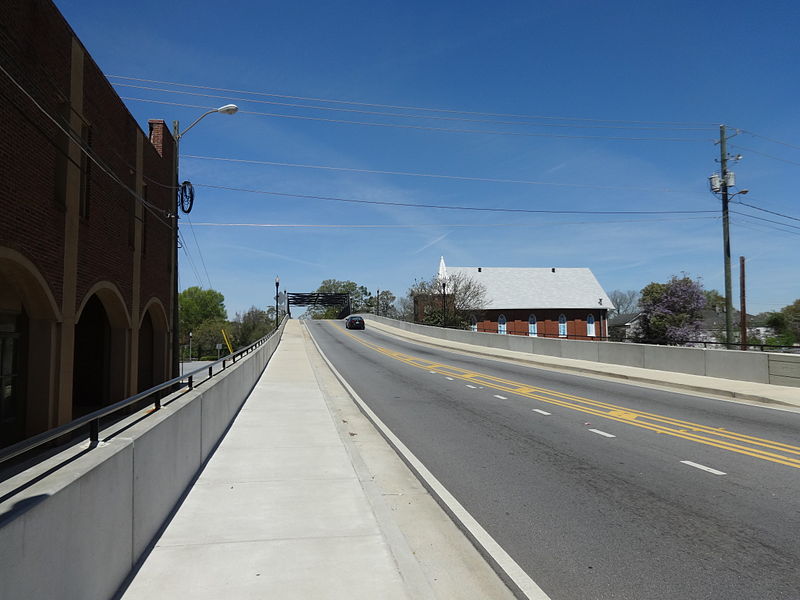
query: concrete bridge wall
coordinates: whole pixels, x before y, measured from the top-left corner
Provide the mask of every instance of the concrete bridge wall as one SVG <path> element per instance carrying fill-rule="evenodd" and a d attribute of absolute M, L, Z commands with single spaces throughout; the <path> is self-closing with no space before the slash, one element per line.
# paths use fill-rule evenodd
<path fill-rule="evenodd" d="M 165 525 L 246 400 L 279 343 L 283 325 L 276 335 L 232 366 L 188 392 L 180 392 L 162 400 L 163 409 L 144 418 L 150 407 L 101 432 L 101 439 L 117 432 L 110 440 L 91 450 L 86 444 L 64 451 L 0 484 L 0 599 L 105 599 L 113 597 Z"/>
<path fill-rule="evenodd" d="M 364 314 L 365 319 L 377 321 L 386 325 L 425 336 L 484 347 L 526 352 L 549 356 L 699 375 L 728 379 L 795 387 L 800 387 L 800 355 L 750 351 L 705 349 L 614 342 L 574 340 L 520 336 L 449 329 L 409 323 L 369 314 Z"/>

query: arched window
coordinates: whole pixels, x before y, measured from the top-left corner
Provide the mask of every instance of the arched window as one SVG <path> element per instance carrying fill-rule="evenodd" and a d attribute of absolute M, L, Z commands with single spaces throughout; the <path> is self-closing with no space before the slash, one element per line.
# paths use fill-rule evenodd
<path fill-rule="evenodd" d="M 558 320 L 558 325 L 559 337 L 567 337 L 567 321 L 565 315 L 561 314 Z"/>
<path fill-rule="evenodd" d="M 530 314 L 528 321 L 528 335 L 531 337 L 536 337 L 538 333 L 537 328 L 537 320 L 535 314 Z"/>
<path fill-rule="evenodd" d="M 586 327 L 587 325 L 587 337 L 595 337 L 596 334 L 595 329 L 595 317 L 591 314 L 587 316 Z"/>
<path fill-rule="evenodd" d="M 501 334 L 506 334 L 507 332 L 507 321 L 505 315 L 501 314 L 498 318 L 498 333 Z"/>
<path fill-rule="evenodd" d="M 477 332 L 477 319 L 475 315 L 470 315 L 470 330 L 474 332 Z"/>

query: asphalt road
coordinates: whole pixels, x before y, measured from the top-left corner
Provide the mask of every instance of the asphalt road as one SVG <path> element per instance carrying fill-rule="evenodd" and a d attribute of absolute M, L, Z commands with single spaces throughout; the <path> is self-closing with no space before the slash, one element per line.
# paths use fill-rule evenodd
<path fill-rule="evenodd" d="M 553 600 L 600 599 L 800 599 L 800 413 L 746 405 L 553 372 L 414 344 L 372 330 L 347 332 L 340 321 L 311 322 L 308 327 L 321 348 L 358 394 Z"/>

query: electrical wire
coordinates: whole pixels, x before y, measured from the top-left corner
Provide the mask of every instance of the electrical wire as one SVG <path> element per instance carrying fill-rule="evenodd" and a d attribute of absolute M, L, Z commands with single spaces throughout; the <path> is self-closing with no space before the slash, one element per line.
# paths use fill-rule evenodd
<path fill-rule="evenodd" d="M 206 266 L 201 248 L 196 236 L 193 225 L 188 213 L 186 213 L 185 217 L 189 223 L 190 227 L 195 243 L 202 265 L 204 271 L 209 285 L 209 289 L 214 289 L 214 287 L 209 276 Z"/>
<path fill-rule="evenodd" d="M 210 160 L 236 163 L 311 169 L 369 174 L 402 176 L 478 182 L 549 186 L 607 190 L 697 194 L 701 192 L 663 188 L 652 188 L 629 186 L 607 186 L 588 184 L 551 182 L 495 178 L 460 176 L 455 175 L 383 170 L 365 169 L 324 165 L 316 165 L 247 159 L 239 159 L 224 157 L 215 157 L 195 155 L 181 155 L 185 159 Z"/>
<path fill-rule="evenodd" d="M 250 189 L 199 183 L 194 183 L 195 186 L 229 191 L 297 198 L 360 204 L 422 208 L 469 211 L 516 213 L 553 214 L 589 214 L 604 215 L 627 214 L 637 215 L 658 214 L 688 214 L 717 213 L 717 210 L 655 211 L 602 211 L 529 209 L 492 207 L 475 207 L 452 205 L 422 204 L 413 203 L 356 199 L 330 196 L 325 196 Z"/>
<path fill-rule="evenodd" d="M 181 247 L 189 262 L 191 268 L 195 276 L 197 282 L 202 286 L 202 280 L 198 273 L 193 259 L 188 251 L 184 236 L 179 232 L 179 239 L 181 243 Z"/>
<path fill-rule="evenodd" d="M 800 226 L 793 225 L 759 217 L 736 211 L 730 211 L 731 213 L 757 220 L 775 224 L 785 227 L 800 230 Z"/>
<path fill-rule="evenodd" d="M 484 112 L 402 105 L 397 105 L 361 102 L 344 100 L 290 95 L 207 86 L 189 84 L 116 75 L 105 75 L 109 78 L 190 88 L 288 99 L 360 106 L 401 110 L 418 110 L 431 112 L 482 116 L 552 120 L 564 120 L 607 123 L 652 124 L 717 127 L 717 123 L 680 122 L 662 121 L 628 120 L 603 119 L 579 117 L 548 116 L 542 115 Z"/>
<path fill-rule="evenodd" d="M 800 162 L 790 160 L 779 157 L 759 151 L 749 148 L 744 147 L 737 144 L 730 144 L 729 147 L 734 148 L 766 157 L 771 159 L 789 164 L 800 166 Z"/>
<path fill-rule="evenodd" d="M 1 64 L 0 70 L 14 85 L 21 93 L 31 101 L 36 108 L 74 143 L 78 146 L 82 153 L 86 155 L 94 164 L 112 180 L 137 200 L 154 215 L 157 220 L 171 229 L 172 225 L 166 221 L 158 214 L 159 208 L 142 197 L 121 180 L 121 178 L 111 169 L 102 163 L 100 159 L 94 155 L 93 151 L 85 146 L 83 142 L 71 129 L 67 129 L 40 104 Z"/>
<path fill-rule="evenodd" d="M 773 211 L 752 205 L 744 202 L 738 201 L 731 201 L 731 203 L 740 204 L 747 207 L 764 212 L 779 216 L 796 221 L 800 221 L 800 218 Z"/>
<path fill-rule="evenodd" d="M 791 148 L 800 150 L 800 145 L 794 144 L 769 137 L 747 130 L 742 129 L 738 131 L 759 138 L 778 144 L 786 146 Z"/>
<path fill-rule="evenodd" d="M 324 229 L 412 229 L 426 227 L 449 228 L 524 228 L 531 227 L 535 228 L 565 225 L 578 225 L 597 224 L 593 221 L 584 221 L 572 222 L 564 221 L 562 222 L 528 223 L 493 223 L 453 224 L 431 223 L 407 225 L 369 224 L 293 224 L 271 223 L 230 223 L 208 222 L 196 222 L 195 226 L 222 227 L 280 228 L 297 229 L 301 228 Z M 720 219 L 719 215 L 709 217 L 690 217 L 674 219 L 644 219 L 603 221 L 603 224 L 632 223 L 641 223 Z"/>
<path fill-rule="evenodd" d="M 386 123 L 306 116 L 239 110 L 241 114 L 310 121 L 388 128 L 393 128 L 451 133 L 457 133 L 512 136 L 519 137 L 539 137 L 569 139 L 605 140 L 612 141 L 651 141 L 674 142 L 708 142 L 714 140 L 709 138 L 640 137 L 585 135 L 579 135 L 548 133 L 521 132 L 494 130 L 449 128 L 404 124 Z M 123 100 L 143 102 L 208 110 L 212 110 L 217 107 L 196 105 L 141 98 L 121 96 Z"/>
<path fill-rule="evenodd" d="M 331 106 L 324 106 L 256 99 L 188 91 L 174 90 L 114 82 L 113 86 L 135 89 L 208 98 L 216 98 L 230 101 L 245 102 L 306 109 L 340 112 L 411 119 L 420 119 L 492 124 L 497 125 L 529 125 L 543 127 L 576 128 L 617 129 L 659 131 L 671 130 L 684 131 L 710 131 L 709 127 L 663 127 L 632 125 L 568 124 L 570 123 L 544 123 L 527 120 L 507 121 L 492 119 L 483 119 L 464 117 L 453 117 L 417 114 L 396 113 L 383 111 L 370 111 L 359 109 Z"/>
<path fill-rule="evenodd" d="M 767 225 L 763 225 L 755 223 L 743 222 L 733 218 L 730 223 L 734 226 L 740 227 L 761 233 L 781 232 L 791 235 L 800 236 L 800 232 L 786 230 L 779 227 L 775 227 Z"/>

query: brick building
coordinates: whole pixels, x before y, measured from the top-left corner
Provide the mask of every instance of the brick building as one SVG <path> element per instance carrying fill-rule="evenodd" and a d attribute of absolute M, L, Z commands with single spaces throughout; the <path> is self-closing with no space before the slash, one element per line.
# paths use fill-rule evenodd
<path fill-rule="evenodd" d="M 608 310 L 615 308 L 589 268 L 516 268 L 494 267 L 446 267 L 448 277 L 459 273 L 485 286 L 487 301 L 482 311 L 474 311 L 470 316 L 472 330 L 478 331 L 533 336 L 591 340 L 607 337 Z"/>
<path fill-rule="evenodd" d="M 170 335 L 174 238 L 171 216 L 174 204 L 175 143 L 163 121 L 150 121 L 148 132 L 143 132 L 55 6 L 48 0 L 7 0 L 0 25 L 0 151 L 0 447 L 9 444 L 126 397 L 167 378 L 170 372 Z"/>

